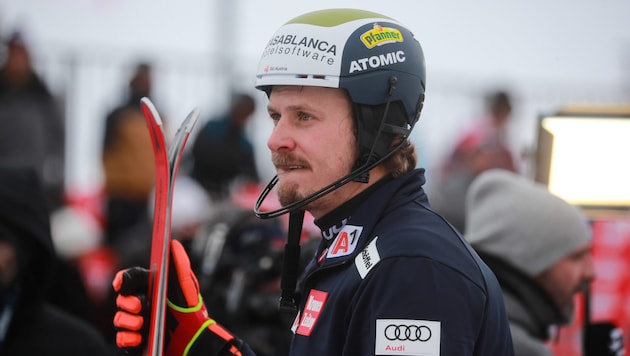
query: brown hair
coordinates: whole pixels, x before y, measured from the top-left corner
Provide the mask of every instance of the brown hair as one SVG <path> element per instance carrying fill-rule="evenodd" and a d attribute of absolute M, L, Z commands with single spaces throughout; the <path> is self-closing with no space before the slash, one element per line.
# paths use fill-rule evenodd
<path fill-rule="evenodd" d="M 414 145 L 409 140 L 405 139 L 405 141 L 399 149 L 382 163 L 383 167 L 395 178 L 399 177 L 409 172 L 415 168 L 417 164 L 418 158 Z M 392 143 L 391 147 L 394 147 L 401 143 L 402 137 L 397 137 Z"/>

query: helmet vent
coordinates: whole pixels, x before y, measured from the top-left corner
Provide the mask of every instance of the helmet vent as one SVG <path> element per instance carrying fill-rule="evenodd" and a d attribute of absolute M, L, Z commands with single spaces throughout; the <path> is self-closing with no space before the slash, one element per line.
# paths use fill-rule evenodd
<path fill-rule="evenodd" d="M 307 79 L 309 78 L 314 79 L 318 79 L 322 80 L 326 79 L 326 76 L 324 75 L 313 75 L 301 74 L 294 76 L 299 79 Z"/>

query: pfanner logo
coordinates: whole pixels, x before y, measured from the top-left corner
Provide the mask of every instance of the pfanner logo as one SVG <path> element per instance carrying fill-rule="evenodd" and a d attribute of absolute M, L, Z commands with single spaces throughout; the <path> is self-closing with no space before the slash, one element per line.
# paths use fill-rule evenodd
<path fill-rule="evenodd" d="M 368 49 L 371 49 L 377 46 L 390 43 L 400 42 L 404 41 L 403 37 L 401 33 L 398 29 L 386 27 L 383 27 L 375 23 L 373 29 L 366 32 L 361 35 L 361 40 Z"/>

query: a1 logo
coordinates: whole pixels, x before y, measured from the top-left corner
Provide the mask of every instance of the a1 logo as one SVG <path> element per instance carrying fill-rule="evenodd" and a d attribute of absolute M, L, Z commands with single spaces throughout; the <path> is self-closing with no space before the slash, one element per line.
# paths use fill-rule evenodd
<path fill-rule="evenodd" d="M 338 234 L 334 241 L 332 243 L 329 249 L 327 254 L 327 258 L 331 258 L 344 256 L 352 254 L 354 251 L 362 231 L 362 226 L 346 225 Z"/>

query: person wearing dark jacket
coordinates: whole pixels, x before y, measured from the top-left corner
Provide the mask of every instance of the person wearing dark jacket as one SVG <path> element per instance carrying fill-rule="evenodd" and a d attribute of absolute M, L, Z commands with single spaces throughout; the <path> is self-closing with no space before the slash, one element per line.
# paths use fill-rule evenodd
<path fill-rule="evenodd" d="M 38 174 L 51 209 L 61 206 L 64 200 L 65 131 L 65 124 L 61 106 L 44 81 L 33 68 L 30 50 L 22 35 L 16 31 L 5 44 L 5 55 L 0 72 L 0 159 L 27 164 L 33 167 Z"/>
<path fill-rule="evenodd" d="M 1 162 L 0 167 L 0 355 L 7 356 L 43 355 L 107 356 L 115 354 L 115 348 L 111 345 L 87 322 L 52 304 L 46 300 L 46 291 L 51 282 L 57 257 L 54 250 L 50 231 L 49 214 L 39 179 L 34 168 Z"/>
<path fill-rule="evenodd" d="M 289 213 L 288 240 L 284 254 L 280 310 L 294 317 L 289 355 L 384 355 L 511 356 L 513 349 L 500 287 L 492 272 L 457 231 L 446 220 L 432 210 L 424 190 L 424 170 L 417 167 L 417 155 L 409 136 L 420 115 L 425 93 L 425 62 L 421 47 L 410 30 L 392 18 L 371 12 L 351 9 L 331 9 L 304 14 L 283 25 L 268 43 L 260 61 L 256 86 L 268 95 L 267 113 L 274 126 L 267 143 L 277 175 L 262 192 L 253 210 L 260 218 L 273 218 Z M 165 355 L 252 355 L 249 346 L 210 317 L 199 295 L 199 288 L 182 245 L 173 240 L 168 292 Z M 147 292 L 148 270 L 133 268 L 118 272 L 113 282 L 120 311 L 113 320 L 118 329 L 117 344 L 122 348 L 142 346 L 145 337 L 141 299 Z M 305 210 L 311 214 L 321 231 L 320 243 L 297 286 L 301 231 Z M 281 208 L 271 211 L 260 208 L 275 185 Z"/>
<path fill-rule="evenodd" d="M 244 183 L 258 183 L 259 178 L 255 160 L 254 148 L 245 131 L 246 126 L 256 108 L 256 103 L 253 97 L 244 93 L 234 94 L 228 112 L 205 123 L 195 138 L 192 147 L 192 165 L 191 176 L 199 182 L 210 194 L 213 199 L 218 200 L 229 198 L 235 184 Z"/>

